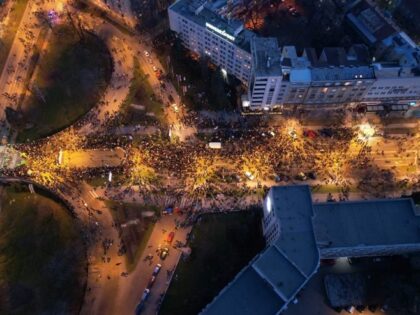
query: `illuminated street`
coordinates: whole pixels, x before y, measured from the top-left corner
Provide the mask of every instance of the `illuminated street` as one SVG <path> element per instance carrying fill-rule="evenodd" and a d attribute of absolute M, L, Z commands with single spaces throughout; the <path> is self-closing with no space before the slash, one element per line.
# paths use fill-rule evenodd
<path fill-rule="evenodd" d="M 226 66 L 211 63 L 212 52 L 206 50 L 204 62 L 194 60 L 196 51 L 188 55 L 192 68 L 184 64 L 183 69 L 192 73 L 191 78 L 177 71 L 170 54 L 176 49 L 180 37 L 172 24 L 155 36 L 141 23 L 148 18 L 134 11 L 130 0 L 84 0 L 86 5 L 71 1 L 38 1 L 28 0 L 0 77 L 0 121 L 3 143 L 0 147 L 0 178 L 6 182 L 24 181 L 27 185 L 38 185 L 64 202 L 78 218 L 87 248 L 87 268 L 86 291 L 80 314 L 157 314 L 179 262 L 190 254 L 189 235 L 199 215 L 206 213 L 237 211 L 260 206 L 270 187 L 309 184 L 315 202 L 361 200 L 407 196 L 420 190 L 420 138 L 418 121 L 399 112 L 395 116 L 382 113 L 360 112 L 355 104 L 359 103 L 368 108 L 370 103 L 352 99 L 351 106 L 344 108 L 308 110 L 300 91 L 291 92 L 298 100 L 287 110 L 287 104 L 263 104 L 254 112 L 249 108 L 252 101 L 245 98 L 257 94 L 244 79 L 250 69 L 255 72 L 261 67 L 265 83 L 278 60 L 258 51 L 265 46 L 252 42 L 251 47 L 257 51 L 250 58 L 267 58 L 255 66 L 240 54 L 243 65 L 229 68 L 242 74 L 227 73 Z M 34 83 L 43 53 L 49 45 L 49 38 L 60 27 L 70 27 L 83 42 L 88 33 L 102 42 L 109 53 L 112 64 L 108 84 L 96 95 L 98 101 L 93 106 L 79 112 L 71 124 L 56 128 L 45 137 L 19 138 L 21 133 L 30 131 L 34 124 L 24 116 L 22 109 L 31 93 L 46 102 L 42 93 Z M 269 20 L 263 17 L 281 10 L 283 16 L 298 18 L 306 12 L 293 1 L 273 1 L 270 7 L 235 9 L 233 16 L 242 19 L 248 31 L 263 30 Z M 222 41 L 239 42 L 239 31 L 232 35 L 206 22 L 206 29 Z M 229 94 L 230 106 L 222 106 L 213 111 L 207 108 L 218 102 L 217 94 Z M 287 73 L 264 93 L 278 93 L 291 75 Z M 353 79 L 355 90 L 361 83 L 362 75 L 340 82 L 343 95 Z M 159 9 L 153 17 L 159 20 L 168 9 L 168 3 L 159 0 Z M 284 53 L 284 70 L 297 60 L 308 56 L 290 57 Z M 315 84 L 309 87 L 327 94 L 335 86 L 328 83 L 327 87 Z M 414 109 L 419 107 L 410 95 L 391 104 L 399 106 L 408 99 Z M 162 264 L 160 274 L 150 283 L 150 279 L 157 263 Z M 140 309 L 142 293 L 153 286 L 150 295 Z M 136 247 L 133 262 L 129 262 L 127 251 L 128 246 Z M 50 74 L 50 83 L 62 79 L 55 69 Z M 316 76 L 306 72 L 295 76 L 306 80 Z M 90 73 L 81 70 L 83 81 L 93 80 Z M 315 122 L 313 112 L 317 112 L 321 122 Z M 63 95 L 72 95 L 70 89 L 64 89 Z M 136 245 L 125 244 L 125 236 Z M 202 103 L 191 106 L 198 98 Z M 168 256 L 162 255 L 167 246 Z M 410 83 L 416 89 L 419 83 Z M 137 209 L 130 214 L 129 207 Z M 6 108 L 13 113 L 6 115 Z"/>

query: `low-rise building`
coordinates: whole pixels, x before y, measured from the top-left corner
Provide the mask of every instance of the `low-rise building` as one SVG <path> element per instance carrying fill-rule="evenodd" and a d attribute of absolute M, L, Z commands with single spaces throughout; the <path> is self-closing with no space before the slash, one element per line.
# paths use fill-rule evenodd
<path fill-rule="evenodd" d="M 288 305 L 295 300 L 296 295 L 318 271 L 320 259 L 392 255 L 420 252 L 420 214 L 410 199 L 393 199 L 364 201 L 317 203 L 313 205 L 309 185 L 272 187 L 267 195 L 263 204 L 263 213 L 262 226 L 267 245 L 266 249 L 254 258 L 219 294 L 210 304 L 205 307 L 201 314 L 205 315 L 222 314 L 240 315 L 255 314 L 263 315 L 279 314 L 287 309 Z"/>

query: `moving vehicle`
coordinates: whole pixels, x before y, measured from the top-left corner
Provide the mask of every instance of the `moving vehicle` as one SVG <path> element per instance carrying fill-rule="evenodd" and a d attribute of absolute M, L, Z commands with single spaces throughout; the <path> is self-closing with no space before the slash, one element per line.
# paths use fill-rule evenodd
<path fill-rule="evenodd" d="M 148 57 L 150 56 L 150 53 L 148 51 L 144 51 L 145 56 Z"/>

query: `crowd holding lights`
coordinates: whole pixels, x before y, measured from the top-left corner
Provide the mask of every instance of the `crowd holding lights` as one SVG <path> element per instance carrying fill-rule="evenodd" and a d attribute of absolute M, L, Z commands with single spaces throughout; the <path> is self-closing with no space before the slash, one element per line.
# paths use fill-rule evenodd
<path fill-rule="evenodd" d="M 128 178 L 130 183 L 134 185 L 140 185 L 147 186 L 151 184 L 155 180 L 157 176 L 155 170 L 149 166 L 150 157 L 150 153 L 147 151 L 141 151 L 137 149 L 132 149 L 129 153 L 129 159 L 127 167 Z"/>
<path fill-rule="evenodd" d="M 332 185 L 344 192 L 366 180 L 362 175 L 369 166 L 372 172 L 381 172 L 381 168 L 376 167 L 372 155 L 370 139 L 375 135 L 375 129 L 366 123 L 354 128 L 332 128 L 334 135 L 320 136 L 321 131 L 314 132 L 318 135 L 310 138 L 296 120 L 291 120 L 277 128 L 257 127 L 237 139 L 225 139 L 220 150 L 212 150 L 202 141 L 194 143 L 172 143 L 163 137 L 143 139 L 135 144 L 131 140 L 113 141 L 126 153 L 120 168 L 106 168 L 99 172 L 103 177 L 111 171 L 119 180 L 112 180 L 107 185 L 141 186 L 141 191 L 146 191 L 163 184 L 194 196 L 203 196 L 210 192 L 240 189 L 247 186 L 255 187 L 255 184 L 270 185 L 272 180 L 290 182 L 310 179 L 314 180 L 313 185 Z M 76 152 L 90 148 L 87 140 L 78 134 L 77 130 L 70 128 L 51 137 L 25 145 L 18 145 L 17 149 L 26 155 L 27 164 L 16 169 L 20 176 L 25 176 L 46 186 L 54 188 L 68 182 L 80 180 L 86 172 L 86 165 L 70 167 L 63 155 L 68 157 L 69 152 Z M 226 173 L 232 174 L 234 179 L 227 183 L 224 177 Z M 419 182 L 412 178 L 414 185 Z M 312 178 L 308 178 L 308 174 L 312 174 Z M 113 149 L 108 144 L 106 148 Z M 96 142 L 95 149 L 99 149 Z M 401 154 L 405 154 L 402 147 Z"/>
<path fill-rule="evenodd" d="M 187 176 L 185 180 L 186 187 L 187 187 L 186 191 L 199 195 L 208 191 L 215 177 L 216 173 L 216 166 L 212 157 L 198 156 L 190 166 L 187 171 Z"/>

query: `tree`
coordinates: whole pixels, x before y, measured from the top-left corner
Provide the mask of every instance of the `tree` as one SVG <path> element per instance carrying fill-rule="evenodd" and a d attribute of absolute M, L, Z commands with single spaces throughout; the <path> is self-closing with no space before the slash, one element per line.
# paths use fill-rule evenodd
<path fill-rule="evenodd" d="M 211 90 L 210 92 L 212 101 L 213 101 L 215 106 L 219 109 L 226 107 L 228 105 L 229 101 L 226 94 L 225 90 L 225 86 L 224 79 L 221 73 L 220 67 L 218 67 L 212 74 L 210 84 Z"/>
<path fill-rule="evenodd" d="M 206 83 L 209 83 L 210 78 L 209 65 L 209 60 L 208 56 L 205 55 L 201 57 L 199 61 L 201 73 L 201 75 L 203 79 Z"/>
<path fill-rule="evenodd" d="M 24 117 L 23 113 L 19 110 L 15 110 L 10 107 L 6 107 L 5 114 L 6 112 L 6 119 L 10 126 L 14 129 L 18 131 L 25 129 L 26 123 L 25 117 Z"/>

